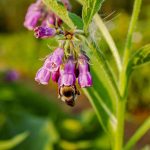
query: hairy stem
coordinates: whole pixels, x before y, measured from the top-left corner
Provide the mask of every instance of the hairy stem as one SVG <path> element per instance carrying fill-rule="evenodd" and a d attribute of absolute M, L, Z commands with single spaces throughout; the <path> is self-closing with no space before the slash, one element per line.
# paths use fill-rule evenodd
<path fill-rule="evenodd" d="M 137 20 L 140 10 L 140 8 L 142 0 L 135 0 L 134 5 L 133 11 L 130 24 L 129 27 L 127 38 L 125 46 L 125 50 L 124 54 L 122 70 L 121 69 L 119 84 L 120 82 L 120 93 L 122 97 L 118 103 L 117 110 L 117 114 L 118 124 L 116 133 L 115 138 L 115 145 L 114 150 L 122 150 L 123 146 L 124 127 L 125 116 L 125 112 L 127 96 L 127 87 L 128 87 L 126 71 L 129 60 L 130 53 L 132 44 L 132 37 Z"/>
<path fill-rule="evenodd" d="M 127 36 L 126 41 L 124 52 L 123 63 L 123 65 L 120 77 L 120 92 L 122 96 L 124 96 L 127 86 L 127 84 L 126 71 L 129 60 L 130 55 L 131 51 L 132 41 L 132 37 L 136 24 L 139 14 L 142 1 L 143 0 L 135 0 L 134 5 L 133 11 L 129 27 Z"/>
<path fill-rule="evenodd" d="M 117 110 L 117 122 L 118 120 L 117 129 L 115 135 L 114 145 L 113 150 L 122 150 L 123 144 L 124 127 L 125 110 L 125 105 L 126 101 L 121 99 L 120 100 L 118 103 Z"/>
<path fill-rule="evenodd" d="M 121 71 L 121 65 L 122 67 L 120 57 L 118 51 L 118 50 L 113 40 L 113 39 L 110 34 L 107 28 L 102 20 L 98 14 L 97 13 L 94 17 L 94 21 L 97 26 L 102 34 L 108 45 L 115 59 L 116 64 L 119 72 Z"/>
<path fill-rule="evenodd" d="M 124 52 L 124 64 L 127 65 L 131 50 L 132 42 L 132 37 L 136 24 L 139 14 L 141 6 L 142 0 L 135 0 L 134 5 L 132 16 L 130 23 L 128 32 L 127 36 L 126 41 Z"/>

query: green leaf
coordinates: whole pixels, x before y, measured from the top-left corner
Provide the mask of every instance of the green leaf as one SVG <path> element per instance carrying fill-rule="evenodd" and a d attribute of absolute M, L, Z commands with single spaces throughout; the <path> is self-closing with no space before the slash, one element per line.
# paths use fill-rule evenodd
<path fill-rule="evenodd" d="M 1 150 L 5 150 L 10 149 L 21 143 L 23 141 L 28 137 L 28 132 L 24 132 L 24 133 L 19 134 L 12 138 L 13 139 L 6 140 L 2 141 L 4 140 L 0 140 L 0 148 Z"/>
<path fill-rule="evenodd" d="M 83 5 L 86 3 L 86 0 L 78 0 L 76 1 Z"/>
<path fill-rule="evenodd" d="M 83 4 L 82 15 L 84 26 L 84 31 L 87 32 L 89 25 L 92 20 L 93 16 L 98 12 L 102 4 L 102 2 L 105 0 L 87 0 L 86 2 L 84 1 L 80 2 Z"/>
<path fill-rule="evenodd" d="M 4 87 L 4 89 L 8 88 L 14 92 L 14 97 L 12 101 L 0 101 L 0 113 L 4 114 L 5 119 L 2 124 L 0 130 L 0 139 L 7 139 L 16 135 L 21 132 L 28 131 L 29 135 L 25 141 L 14 147 L 14 150 L 26 149 L 31 150 L 51 150 L 48 148 L 53 147 L 53 144 L 58 142 L 57 141 L 59 140 L 59 136 L 57 132 L 56 125 L 56 123 L 54 126 L 54 120 L 58 121 L 56 116 L 59 116 L 62 120 L 63 116 L 63 113 L 59 107 L 51 101 L 49 100 L 53 98 L 49 95 L 48 99 L 42 94 L 34 90 L 29 86 L 22 82 L 23 83 L 15 82 L 17 83 L 12 83 L 6 84 L 5 82 L 0 84 L 0 92 Z M 1 123 L 2 121 L 2 116 L 0 119 Z"/>
<path fill-rule="evenodd" d="M 124 81 L 124 84 L 128 84 L 125 86 L 128 87 L 129 79 L 131 74 L 134 70 L 135 69 L 138 67 L 139 67 L 145 64 L 150 62 L 150 44 L 147 45 L 141 48 L 133 54 L 128 63 L 127 66 L 126 70 L 123 71 L 125 71 L 125 75 L 124 79 L 123 83 Z M 126 94 L 127 92 L 127 87 L 125 93 Z"/>
<path fill-rule="evenodd" d="M 74 24 L 78 29 L 83 29 L 83 22 L 81 18 L 75 14 L 70 12 L 69 11 L 69 16 Z"/>
<path fill-rule="evenodd" d="M 90 101 L 90 102 L 95 110 L 95 111 L 100 122 L 105 132 L 110 136 L 111 136 L 112 132 L 115 130 L 117 122 L 116 118 L 113 113 L 112 113 L 107 105 L 106 105 L 104 100 L 100 97 L 98 93 L 95 89 L 94 87 L 90 88 L 84 89 L 83 90 L 85 94 L 88 98 Z M 95 77 L 94 75 L 93 78 Z"/>
<path fill-rule="evenodd" d="M 132 71 L 138 67 L 139 67 L 150 62 L 150 44 L 147 45 L 141 48 L 133 54 L 134 55 L 130 58 L 126 72 L 127 80 L 128 80 L 130 75 Z"/>
<path fill-rule="evenodd" d="M 110 133 L 116 129 L 117 120 L 116 119 L 116 104 L 119 97 L 119 91 L 115 80 L 113 76 L 114 76 L 105 58 L 102 54 L 100 50 L 92 44 L 88 44 L 88 47 L 90 48 L 85 47 L 84 49 L 86 50 L 87 54 L 91 56 L 90 58 L 91 62 L 91 71 L 93 79 L 93 87 L 85 89 L 84 91 L 93 106 L 102 125 L 104 129 L 107 133 L 112 134 Z"/>
<path fill-rule="evenodd" d="M 131 65 L 133 69 L 134 69 L 141 66 L 142 65 L 143 65 L 150 62 L 150 44 L 149 44 L 145 46 L 140 49 L 134 54 L 130 60 L 129 64 Z"/>
<path fill-rule="evenodd" d="M 61 3 L 59 3 L 55 0 L 43 0 L 45 4 L 46 4 L 49 9 L 50 9 L 62 19 L 71 29 L 74 29 L 75 27 L 72 21 L 69 17 L 68 11 L 66 9 Z"/>
<path fill-rule="evenodd" d="M 1 136 L 2 137 L 6 136 L 9 137 L 11 133 L 12 135 L 13 133 L 15 134 L 21 131 L 28 131 L 29 133 L 29 135 L 26 140 L 25 140 L 21 143 L 18 145 L 13 145 L 16 147 L 13 149 L 18 150 L 22 149 L 22 146 L 24 149 L 33 150 L 33 149 L 40 150 L 46 150 L 47 147 L 53 144 L 58 141 L 59 137 L 55 127 L 52 121 L 48 119 L 44 118 L 36 117 L 32 115 L 31 115 L 26 112 L 20 110 L 17 112 L 10 112 L 8 116 L 7 121 L 3 127 L 1 133 L 0 132 Z M 11 126 L 10 124 L 11 122 Z"/>

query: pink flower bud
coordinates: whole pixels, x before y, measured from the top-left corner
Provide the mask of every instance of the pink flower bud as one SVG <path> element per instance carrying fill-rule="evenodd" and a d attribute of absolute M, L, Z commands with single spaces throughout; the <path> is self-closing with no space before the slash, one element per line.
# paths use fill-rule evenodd
<path fill-rule="evenodd" d="M 34 29 L 35 34 L 34 32 L 34 34 L 36 38 L 46 38 L 53 37 L 56 33 L 56 29 L 48 27 L 44 27 L 41 26 L 37 27 Z"/>

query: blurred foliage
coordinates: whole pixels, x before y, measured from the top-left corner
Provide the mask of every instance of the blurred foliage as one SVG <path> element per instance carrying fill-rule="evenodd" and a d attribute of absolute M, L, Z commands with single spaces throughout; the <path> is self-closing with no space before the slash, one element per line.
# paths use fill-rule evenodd
<path fill-rule="evenodd" d="M 0 87 L 0 91 L 6 91 L 9 93 L 11 93 L 10 97 L 5 95 L 6 92 L 1 92 L 0 105 L 0 139 L 4 141 L 9 139 L 23 132 L 27 132 L 28 136 L 18 145 L 13 148 L 16 150 L 21 150 L 22 148 L 31 150 L 35 149 L 37 150 L 60 149 L 64 150 L 68 149 L 68 145 L 72 149 L 95 149 L 97 148 L 108 149 L 109 147 L 109 142 L 106 136 L 100 129 L 99 131 L 100 125 L 99 127 L 98 121 L 93 111 L 89 110 L 90 111 L 83 111 L 80 116 L 65 113 L 52 101 L 52 97 L 47 98 L 42 94 L 32 89 L 29 84 L 22 81 L 12 82 L 12 83 L 5 81 L 1 81 Z M 102 139 L 100 144 L 97 139 Z M 104 142 L 107 143 L 107 147 L 102 141 L 106 141 Z M 12 140 L 9 141 L 12 142 Z"/>
<path fill-rule="evenodd" d="M 0 64 L 1 68 L 14 68 L 19 70 L 22 72 L 28 73 L 30 75 L 35 74 L 35 73 L 37 69 L 42 63 L 42 59 L 44 59 L 47 54 L 48 56 L 51 50 L 48 45 L 52 45 L 50 44 L 53 43 L 53 47 L 57 47 L 57 43 L 55 39 L 47 40 L 38 40 L 33 37 L 33 33 L 25 32 L 24 32 L 22 33 L 6 34 L 0 35 L 0 56 L 1 62 Z"/>
<path fill-rule="evenodd" d="M 26 132 L 22 133 L 16 136 L 9 140 L 6 140 L 0 141 L 0 149 L 7 150 L 5 149 L 10 149 L 14 147 L 18 144 L 22 142 L 28 135 L 28 134 L 29 133 Z"/>

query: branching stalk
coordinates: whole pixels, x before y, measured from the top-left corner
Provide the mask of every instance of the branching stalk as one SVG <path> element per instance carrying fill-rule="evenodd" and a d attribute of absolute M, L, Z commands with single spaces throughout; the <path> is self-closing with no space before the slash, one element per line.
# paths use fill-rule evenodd
<path fill-rule="evenodd" d="M 125 45 L 124 54 L 124 58 L 123 62 L 126 67 L 127 65 L 131 51 L 132 41 L 132 37 L 136 24 L 139 14 L 141 6 L 142 0 L 135 0 L 134 5 L 133 11 L 130 23 L 128 32 Z"/>
<path fill-rule="evenodd" d="M 120 77 L 120 92 L 122 96 L 126 96 L 124 95 L 126 92 L 127 86 L 127 82 L 126 71 L 129 60 L 129 59 L 131 52 L 132 41 L 132 37 L 136 24 L 139 14 L 142 1 L 143 0 L 135 0 L 134 4 L 133 11 L 130 23 L 128 32 L 125 46 L 124 53 L 123 61 L 123 65 Z"/>
<path fill-rule="evenodd" d="M 125 46 L 125 50 L 123 60 L 123 64 L 122 69 L 120 75 L 120 93 L 122 97 L 118 103 L 117 110 L 117 114 L 118 124 L 115 139 L 116 137 L 115 142 L 116 144 L 114 150 L 121 150 L 123 147 L 123 140 L 124 130 L 125 112 L 127 96 L 127 92 L 126 91 L 128 86 L 127 79 L 126 71 L 129 60 L 130 53 L 132 44 L 132 37 L 137 20 L 138 16 L 139 16 L 140 8 L 142 0 L 135 0 L 134 5 L 133 11 L 130 24 L 129 29 Z"/>

